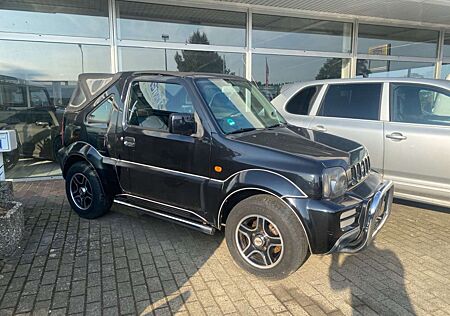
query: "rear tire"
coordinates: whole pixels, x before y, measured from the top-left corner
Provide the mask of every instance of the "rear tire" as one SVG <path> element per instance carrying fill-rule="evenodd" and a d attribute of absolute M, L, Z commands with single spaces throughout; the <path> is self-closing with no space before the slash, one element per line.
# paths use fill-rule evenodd
<path fill-rule="evenodd" d="M 241 201 L 233 208 L 227 219 L 225 235 L 228 248 L 236 263 L 245 270 L 259 277 L 270 279 L 282 279 L 293 273 L 305 262 L 309 255 L 308 241 L 303 228 L 297 216 L 288 206 L 278 199 L 269 195 L 255 195 Z"/>
<path fill-rule="evenodd" d="M 114 198 L 104 193 L 101 182 L 92 166 L 85 162 L 77 162 L 69 168 L 66 177 L 66 191 L 67 197 L 72 208 L 81 218 L 93 219 L 101 216 L 107 212 L 111 207 Z"/>

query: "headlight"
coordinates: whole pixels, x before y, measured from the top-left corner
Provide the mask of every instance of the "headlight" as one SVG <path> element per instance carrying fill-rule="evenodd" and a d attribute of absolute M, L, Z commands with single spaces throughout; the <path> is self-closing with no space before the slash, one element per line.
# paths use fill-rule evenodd
<path fill-rule="evenodd" d="M 338 197 L 344 194 L 348 187 L 347 178 L 346 173 L 344 169 L 340 167 L 336 167 L 332 168 L 328 168 L 323 171 L 322 177 L 323 197 L 326 198 L 333 198 Z"/>

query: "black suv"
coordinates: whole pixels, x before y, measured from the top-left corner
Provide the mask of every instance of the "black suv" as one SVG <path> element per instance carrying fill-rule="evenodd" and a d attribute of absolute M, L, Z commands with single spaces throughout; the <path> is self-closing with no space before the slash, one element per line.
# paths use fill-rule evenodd
<path fill-rule="evenodd" d="M 68 198 L 73 209 L 83 218 L 96 218 L 109 210 L 113 202 L 145 212 L 211 234 L 224 228 L 227 244 L 233 257 L 241 267 L 259 276 L 271 278 L 282 278 L 297 270 L 311 254 L 325 254 L 335 252 L 357 252 L 369 244 L 388 218 L 392 202 L 392 182 L 383 182 L 378 174 L 370 170 L 370 161 L 366 149 L 359 144 L 336 136 L 288 125 L 268 101 L 253 84 L 239 77 L 224 75 L 143 71 L 114 74 L 84 74 L 79 76 L 79 84 L 65 112 L 63 122 L 63 147 L 59 153 Z"/>

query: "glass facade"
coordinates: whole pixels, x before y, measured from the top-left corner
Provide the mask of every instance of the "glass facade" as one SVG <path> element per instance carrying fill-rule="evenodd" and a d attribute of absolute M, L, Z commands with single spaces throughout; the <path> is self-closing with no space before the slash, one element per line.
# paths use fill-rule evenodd
<path fill-rule="evenodd" d="M 44 1 L 0 1 L 0 31 L 5 32 L 54 35 L 67 36 L 109 38 L 108 12 L 108 0 L 84 1 L 79 1 L 70 5 L 68 1 L 50 0 Z"/>
<path fill-rule="evenodd" d="M 425 57 L 436 58 L 437 54 L 437 46 L 439 35 L 439 31 L 415 29 L 411 28 L 385 26 L 365 24 L 359 24 L 358 37 L 358 53 L 363 54 L 389 56 L 398 56 Z"/>
<path fill-rule="evenodd" d="M 443 50 L 443 54 L 444 58 L 449 58 L 450 60 L 450 30 L 449 30 L 445 32 L 444 39 Z"/>
<path fill-rule="evenodd" d="M 61 117 L 75 86 L 78 75 L 84 72 L 114 72 L 122 70 L 151 70 L 194 71 L 233 74 L 251 79 L 256 82 L 267 98 L 271 99 L 278 95 L 283 85 L 298 81 L 308 81 L 320 79 L 376 76 L 393 77 L 450 78 L 450 31 L 381 25 L 373 25 L 352 20 L 342 21 L 322 20 L 311 18 L 267 14 L 260 10 L 250 14 L 248 9 L 237 6 L 233 9 L 218 8 L 211 5 L 198 6 L 190 5 L 153 3 L 149 1 L 101 0 L 95 1 L 14 0 L 0 2 L 0 128 L 16 130 L 20 148 L 5 155 L 6 178 L 22 178 L 61 175 L 54 155 L 61 145 L 60 132 Z M 441 37 L 443 45 L 438 48 Z"/>
<path fill-rule="evenodd" d="M 253 14 L 252 19 L 253 23 L 252 28 L 252 47 L 259 48 L 269 48 L 299 50 L 337 52 L 350 53 L 351 49 L 352 23 L 348 23 L 299 18 L 257 14 Z"/>
<path fill-rule="evenodd" d="M 283 85 L 301 81 L 309 81 L 323 79 L 329 79 L 342 78 L 344 69 L 348 61 L 340 58 L 307 57 L 295 56 L 271 55 L 266 55 L 254 54 L 252 58 L 252 79 L 269 99 L 272 99 L 278 95 Z"/>
<path fill-rule="evenodd" d="M 209 51 L 181 50 L 160 49 L 128 47 L 119 47 L 119 69 L 124 71 L 129 70 L 139 70 L 146 69 L 190 72 L 191 71 L 230 74 L 245 77 L 245 61 L 244 54 Z"/>
<path fill-rule="evenodd" d="M 434 78 L 435 64 L 433 63 L 410 62 L 406 61 L 396 61 L 376 60 L 358 59 L 357 77 L 398 77 L 403 78 L 403 77 L 426 78 Z"/>
<path fill-rule="evenodd" d="M 118 1 L 118 36 L 120 40 L 137 40 L 161 42 L 184 43 L 210 45 L 245 46 L 246 20 L 246 13 L 242 12 L 235 12 L 177 6 L 171 6 L 136 2 Z"/>

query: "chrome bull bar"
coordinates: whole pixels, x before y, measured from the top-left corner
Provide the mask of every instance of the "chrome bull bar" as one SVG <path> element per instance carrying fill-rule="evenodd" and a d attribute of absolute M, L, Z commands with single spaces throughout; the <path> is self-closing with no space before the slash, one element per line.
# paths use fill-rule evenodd
<path fill-rule="evenodd" d="M 335 252 L 354 253 L 358 252 L 367 247 L 379 232 L 386 222 L 390 215 L 392 206 L 394 189 L 392 181 L 384 181 L 377 189 L 371 200 L 369 201 L 361 215 L 360 221 L 363 221 L 362 226 L 346 233 L 337 241 L 329 253 Z"/>

